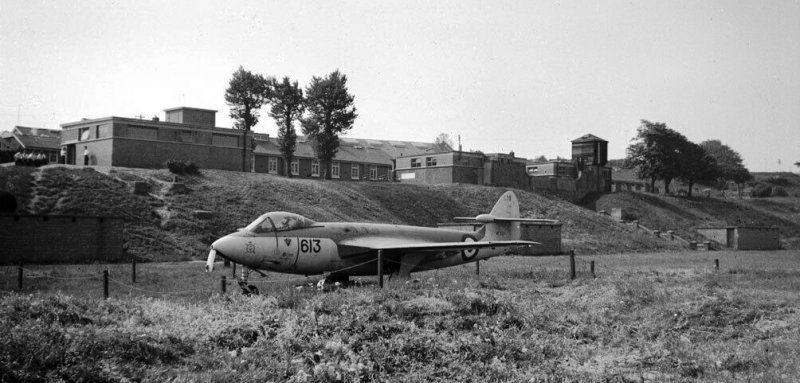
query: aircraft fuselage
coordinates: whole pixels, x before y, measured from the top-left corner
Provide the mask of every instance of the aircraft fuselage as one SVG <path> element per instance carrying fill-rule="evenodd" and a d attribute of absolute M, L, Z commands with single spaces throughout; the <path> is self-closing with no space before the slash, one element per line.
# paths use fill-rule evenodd
<path fill-rule="evenodd" d="M 376 271 L 375 259 L 377 251 L 364 247 L 343 245 L 339 244 L 353 238 L 366 239 L 374 237 L 384 241 L 395 240 L 399 243 L 411 239 L 422 242 L 469 242 L 478 240 L 473 232 L 413 226 L 367 223 L 348 223 L 328 222 L 294 230 L 257 233 L 242 230 L 219 239 L 212 246 L 220 255 L 251 268 L 286 273 L 310 275 L 342 270 L 346 275 L 374 275 Z M 440 268 L 473 261 L 501 254 L 503 249 L 497 250 L 487 248 L 456 251 L 443 251 L 419 263 L 413 271 Z M 390 270 L 401 260 L 390 251 L 384 251 L 387 262 L 385 267 Z"/>

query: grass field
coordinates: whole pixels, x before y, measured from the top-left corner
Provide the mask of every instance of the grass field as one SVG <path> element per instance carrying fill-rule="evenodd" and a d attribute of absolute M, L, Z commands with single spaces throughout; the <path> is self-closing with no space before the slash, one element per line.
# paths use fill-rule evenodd
<path fill-rule="evenodd" d="M 482 262 L 479 277 L 473 265 L 414 274 L 418 282 L 389 282 L 383 291 L 377 287 L 376 278 L 363 278 L 359 286 L 324 292 L 307 285 L 317 280 L 276 274 L 251 279 L 264 293 L 257 297 L 244 297 L 231 285 L 225 295 L 220 293 L 220 276 L 231 277 L 231 270 L 220 267 L 215 273 L 205 274 L 200 262 L 138 264 L 136 284 L 131 282 L 131 265 L 25 266 L 23 291 L 17 292 L 17 267 L 0 267 L 0 332 L 0 381 L 122 381 L 494 381 L 796 381 L 800 367 L 800 254 L 796 251 L 769 252 L 697 252 L 577 256 L 578 279 L 568 279 L 568 257 L 502 257 Z M 103 300 L 102 269 L 110 269 L 110 299 Z M 589 261 L 595 261 L 596 279 L 589 272 Z"/>

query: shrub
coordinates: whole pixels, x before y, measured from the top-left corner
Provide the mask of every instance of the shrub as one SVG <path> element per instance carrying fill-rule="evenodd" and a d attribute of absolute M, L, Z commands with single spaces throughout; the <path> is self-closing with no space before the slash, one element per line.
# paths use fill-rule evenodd
<path fill-rule="evenodd" d="M 778 186 L 776 186 L 772 188 L 772 196 L 777 197 L 787 197 L 788 195 L 787 191 L 782 187 Z"/>
<path fill-rule="evenodd" d="M 783 186 L 789 186 L 790 184 L 789 180 L 787 178 L 774 176 L 765 181 L 774 185 Z"/>
<path fill-rule="evenodd" d="M 182 175 L 200 175 L 199 167 L 192 161 L 183 161 L 172 159 L 168 159 L 165 163 L 165 165 L 172 173 Z"/>
<path fill-rule="evenodd" d="M 751 193 L 751 196 L 755 198 L 763 198 L 770 197 L 772 193 L 772 187 L 768 185 L 761 183 L 757 183 L 754 187 Z"/>
<path fill-rule="evenodd" d="M 751 193 L 751 196 L 756 198 L 779 197 L 784 197 L 788 196 L 788 192 L 784 188 L 780 186 L 771 186 L 767 184 L 760 183 L 756 184 Z"/>

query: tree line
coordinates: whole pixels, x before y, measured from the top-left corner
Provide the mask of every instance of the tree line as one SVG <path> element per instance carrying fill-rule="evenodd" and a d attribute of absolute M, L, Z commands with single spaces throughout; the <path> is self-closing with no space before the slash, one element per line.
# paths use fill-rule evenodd
<path fill-rule="evenodd" d="M 706 140 L 699 144 L 689 141 L 683 134 L 671 129 L 664 123 L 641 120 L 641 124 L 637 129 L 637 135 L 627 150 L 624 166 L 635 169 L 639 178 L 649 180 L 651 189 L 654 190 L 656 180 L 664 181 L 665 192 L 669 193 L 669 188 L 672 181 L 677 179 L 687 184 L 689 197 L 691 197 L 693 186 L 698 183 L 721 185 L 731 181 L 736 183 L 740 191 L 742 184 L 754 178 L 742 163 L 742 157 L 735 151 L 718 140 Z"/>
<path fill-rule="evenodd" d="M 225 92 L 225 99 L 230 108 L 230 116 L 234 121 L 234 128 L 243 130 L 244 136 L 258 123 L 260 109 L 269 105 L 269 116 L 273 118 L 278 126 L 278 145 L 284 161 L 285 175 L 292 177 L 290 165 L 294 158 L 297 142 L 296 122 L 300 123 L 303 132 L 307 137 L 317 158 L 322 163 L 326 180 L 331 178 L 331 163 L 339 149 L 339 136 L 351 129 L 357 116 L 354 104 L 354 96 L 348 92 L 346 75 L 336 70 L 324 77 L 314 76 L 304 91 L 297 83 L 286 76 L 281 80 L 248 71 L 241 66 L 234 73 Z M 247 171 L 246 166 L 246 147 L 243 151 L 243 171 Z"/>

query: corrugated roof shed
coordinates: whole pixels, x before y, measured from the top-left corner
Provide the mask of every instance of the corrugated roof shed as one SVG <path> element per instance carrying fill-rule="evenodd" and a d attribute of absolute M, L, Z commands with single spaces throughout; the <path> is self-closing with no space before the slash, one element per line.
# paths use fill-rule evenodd
<path fill-rule="evenodd" d="M 61 131 L 29 127 L 16 126 L 12 133 L 14 137 L 25 149 L 32 150 L 59 150 L 61 142 Z"/>

